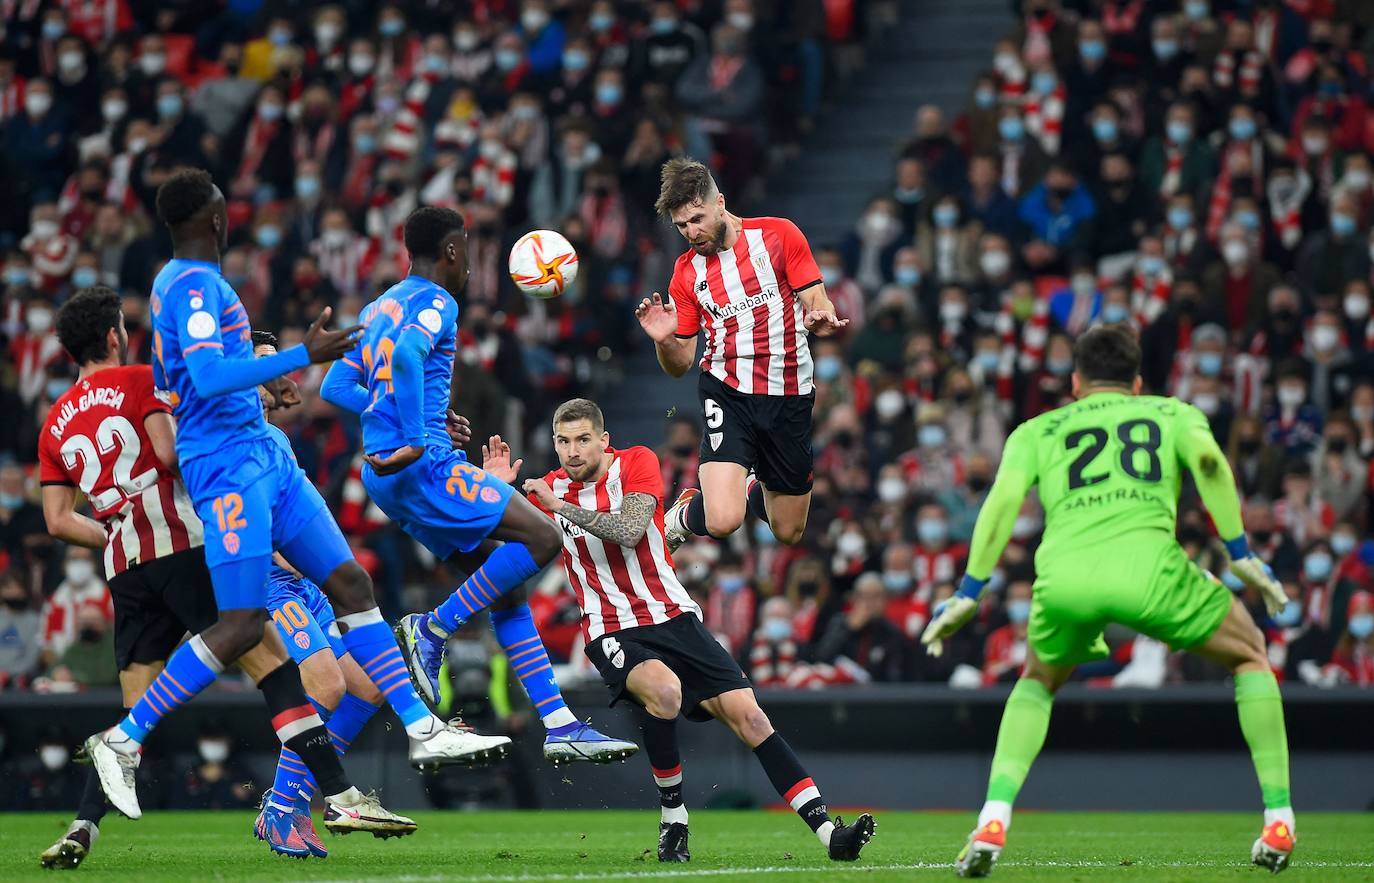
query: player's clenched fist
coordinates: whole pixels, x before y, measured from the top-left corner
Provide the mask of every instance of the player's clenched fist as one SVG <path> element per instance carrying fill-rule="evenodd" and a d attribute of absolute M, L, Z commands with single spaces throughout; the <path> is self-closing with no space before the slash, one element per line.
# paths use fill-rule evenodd
<path fill-rule="evenodd" d="M 677 330 L 677 319 L 671 299 L 666 300 L 656 291 L 651 298 L 644 298 L 636 309 L 635 314 L 645 332 L 656 342 L 666 342 Z"/>

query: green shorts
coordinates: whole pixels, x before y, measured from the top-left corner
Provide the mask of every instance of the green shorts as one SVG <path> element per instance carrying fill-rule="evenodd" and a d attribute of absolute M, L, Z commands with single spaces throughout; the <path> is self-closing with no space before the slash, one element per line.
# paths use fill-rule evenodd
<path fill-rule="evenodd" d="M 1178 649 L 1188 649 L 1207 640 L 1221 624 L 1232 606 L 1233 597 L 1229 590 L 1190 561 L 1173 538 L 1162 539 L 1156 534 L 1127 536 L 1113 541 L 1108 549 L 1096 549 L 1090 554 L 1056 554 L 1052 562 L 1037 554 L 1037 575 L 1028 630 L 1028 643 L 1038 658 L 1048 664 L 1064 667 L 1107 657 L 1109 653 L 1102 631 L 1109 622 L 1123 625 Z"/>

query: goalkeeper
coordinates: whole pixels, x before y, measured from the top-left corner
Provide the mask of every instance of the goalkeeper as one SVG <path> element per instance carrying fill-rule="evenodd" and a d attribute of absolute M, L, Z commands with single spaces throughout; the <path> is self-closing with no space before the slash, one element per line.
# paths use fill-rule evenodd
<path fill-rule="evenodd" d="M 1012 804 L 1045 740 L 1054 694 L 1079 663 L 1108 656 L 1102 628 L 1112 622 L 1221 663 L 1233 672 L 1241 729 L 1252 755 L 1265 804 L 1264 829 L 1252 848 L 1252 861 L 1275 872 L 1284 869 L 1294 845 L 1294 818 L 1290 802 L 1287 740 L 1280 693 L 1267 659 L 1263 638 L 1242 603 L 1213 577 L 1191 563 L 1175 540 L 1177 500 L 1183 468 L 1191 472 L 1232 560 L 1231 573 L 1259 593 L 1272 614 L 1289 600 L 1268 569 L 1248 548 L 1232 472 L 1201 411 L 1174 398 L 1139 395 L 1141 350 L 1131 329 L 1107 324 L 1090 330 L 1076 341 L 1073 389 L 1077 401 L 1021 424 L 1008 439 L 994 485 L 977 518 L 967 569 L 957 593 L 938 608 L 922 639 L 936 656 L 945 640 L 975 614 L 980 595 L 1009 537 L 1025 494 L 1036 485 L 1045 513 L 1045 533 L 1037 554 L 1026 667 L 1005 704 L 984 807 L 956 866 L 960 876 L 986 876 L 1004 845 Z"/>

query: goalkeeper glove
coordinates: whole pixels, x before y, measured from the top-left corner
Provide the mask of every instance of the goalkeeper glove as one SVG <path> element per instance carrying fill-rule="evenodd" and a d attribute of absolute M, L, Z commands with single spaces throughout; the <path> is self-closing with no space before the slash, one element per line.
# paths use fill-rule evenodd
<path fill-rule="evenodd" d="M 980 594 L 987 581 L 977 579 L 965 574 L 955 595 L 937 605 L 930 622 L 922 634 L 922 642 L 927 648 L 930 655 L 937 657 L 942 656 L 944 639 L 954 634 L 974 615 L 978 608 Z"/>
<path fill-rule="evenodd" d="M 1273 617 L 1287 605 L 1289 598 L 1281 585 L 1275 578 L 1271 568 L 1250 551 L 1244 535 L 1224 542 L 1232 559 L 1230 567 L 1231 573 L 1245 585 L 1258 591 L 1268 613 Z"/>

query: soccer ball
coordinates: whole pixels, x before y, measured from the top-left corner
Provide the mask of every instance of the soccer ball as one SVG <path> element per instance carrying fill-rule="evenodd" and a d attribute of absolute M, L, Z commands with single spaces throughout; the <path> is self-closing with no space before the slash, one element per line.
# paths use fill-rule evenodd
<path fill-rule="evenodd" d="M 578 257 L 571 243 L 560 233 L 549 230 L 536 230 L 523 235 L 512 247 L 508 264 L 511 278 L 524 293 L 544 299 L 560 296 L 575 279 L 578 271 Z"/>

